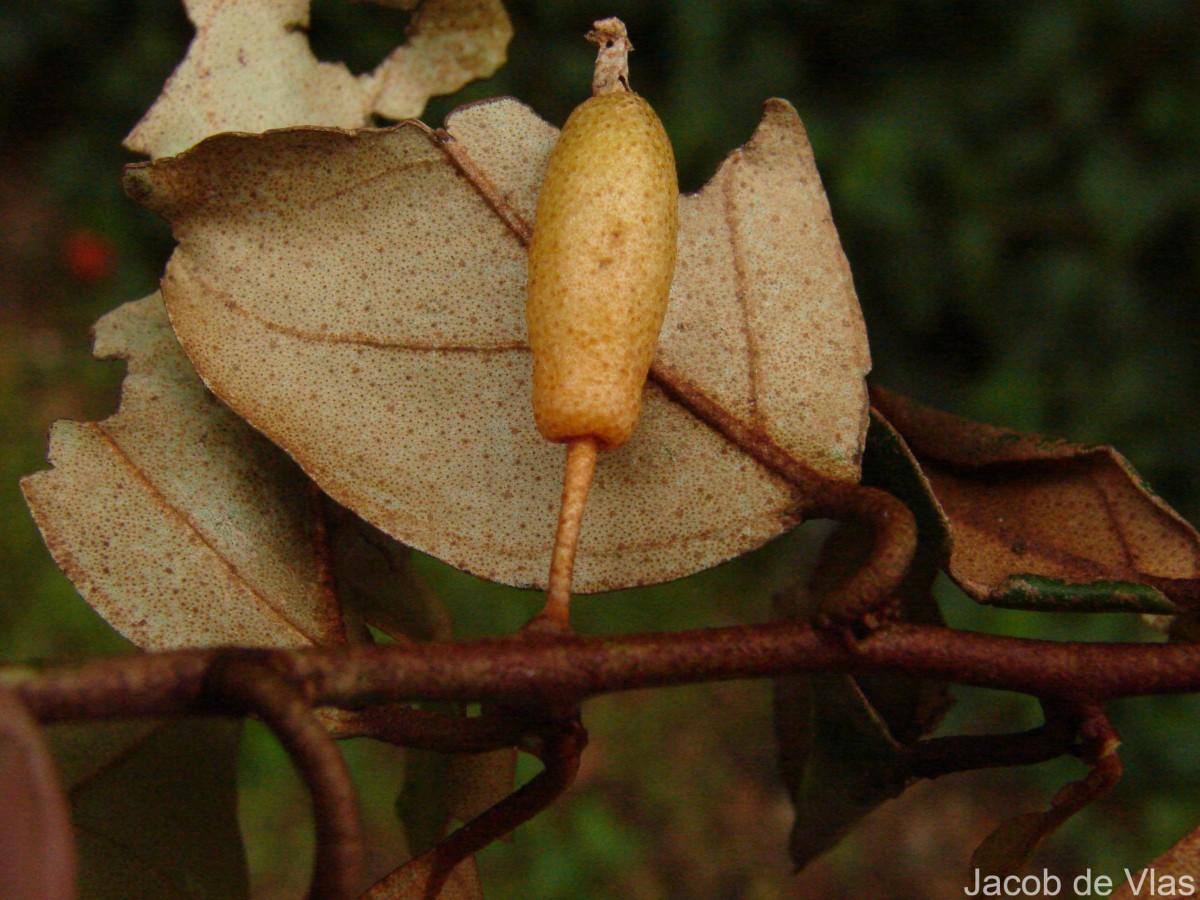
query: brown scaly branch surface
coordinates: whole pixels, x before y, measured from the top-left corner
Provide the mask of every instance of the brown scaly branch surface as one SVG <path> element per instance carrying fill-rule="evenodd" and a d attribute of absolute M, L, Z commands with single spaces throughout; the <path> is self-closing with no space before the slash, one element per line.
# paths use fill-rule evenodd
<path fill-rule="evenodd" d="M 277 651 L 245 650 L 247 658 L 273 667 L 314 705 L 354 708 L 387 701 L 426 700 L 494 701 L 531 709 L 570 706 L 595 695 L 622 690 L 740 678 L 828 672 L 887 671 L 1061 699 L 1098 702 L 1115 697 L 1200 691 L 1200 644 L 1107 644 L 1059 642 L 988 635 L 929 626 L 892 625 L 851 646 L 840 633 L 787 622 L 664 633 L 606 637 L 532 635 L 459 642 Z M 202 708 L 204 680 L 214 661 L 230 650 L 200 649 L 100 659 L 73 666 L 0 668 L 0 683 L 13 688 L 41 721 L 186 714 Z"/>

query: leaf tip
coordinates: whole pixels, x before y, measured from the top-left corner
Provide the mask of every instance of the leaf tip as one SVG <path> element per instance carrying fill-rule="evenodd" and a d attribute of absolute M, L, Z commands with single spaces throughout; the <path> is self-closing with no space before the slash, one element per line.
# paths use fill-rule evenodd
<path fill-rule="evenodd" d="M 150 176 L 151 163 L 141 162 L 126 166 L 121 179 L 122 188 L 131 199 L 142 205 L 148 205 L 153 192 Z"/>

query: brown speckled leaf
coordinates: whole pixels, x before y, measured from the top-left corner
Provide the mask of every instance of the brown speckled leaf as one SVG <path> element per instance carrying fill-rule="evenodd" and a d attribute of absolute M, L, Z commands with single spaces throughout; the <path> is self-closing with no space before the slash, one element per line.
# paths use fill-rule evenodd
<path fill-rule="evenodd" d="M 449 769 L 450 783 L 447 790 L 450 795 L 449 813 L 451 821 L 468 822 L 503 800 L 513 792 L 518 757 L 516 748 L 507 748 L 476 754 L 460 754 L 455 756 Z"/>
<path fill-rule="evenodd" d="M 302 124 L 352 128 L 368 124 L 372 111 L 396 118 L 419 115 L 430 96 L 454 91 L 472 79 L 490 76 L 503 62 L 512 30 L 500 0 L 425 0 L 414 14 L 408 41 L 379 66 L 375 73 L 355 78 L 343 64 L 319 62 L 311 51 L 305 31 L 308 25 L 310 0 L 184 0 L 196 33 L 186 56 L 165 85 L 162 94 L 125 140 L 127 148 L 154 157 L 175 154 L 208 136 L 225 131 L 257 132 Z"/>
<path fill-rule="evenodd" d="M 437 868 L 437 859 L 429 853 L 415 858 L 375 884 L 362 895 L 363 900 L 483 900 L 483 893 L 480 885 L 474 857 L 470 857 L 460 863 L 449 875 L 435 894 L 429 887 Z"/>
<path fill-rule="evenodd" d="M 514 100 L 471 105 L 450 117 L 445 134 L 415 123 L 354 133 L 303 128 L 256 137 L 222 135 L 170 160 L 130 167 L 126 189 L 170 220 L 179 243 L 163 282 L 172 324 L 208 385 L 245 418 L 292 454 L 330 496 L 394 537 L 476 574 L 515 585 L 542 585 L 559 499 L 563 450 L 538 437 L 529 404 L 531 367 L 524 321 L 527 234 L 555 130 Z M 574 585 L 584 593 L 676 578 L 737 555 L 778 535 L 802 516 L 806 496 L 786 475 L 805 466 L 836 478 L 856 480 L 866 420 L 864 376 L 869 364 L 862 318 L 803 128 L 789 104 L 771 100 L 753 141 L 731 155 L 702 193 L 682 199 L 679 266 L 641 423 L 630 444 L 600 460 L 582 538 Z"/>
<path fill-rule="evenodd" d="M 1169 613 L 1200 607 L 1200 535 L 1147 487 L 1126 460 L 1111 447 L 1074 444 L 977 423 L 922 406 L 887 390 L 872 388 L 872 403 L 897 429 L 916 455 L 937 499 L 950 521 L 953 533 L 949 575 L 976 600 L 1000 606 L 1083 611 L 1116 610 Z"/>
<path fill-rule="evenodd" d="M 16 695 L 0 688 L 0 896 L 10 900 L 70 900 L 75 896 L 76 854 L 67 803 L 40 727 Z"/>
<path fill-rule="evenodd" d="M 1139 872 L 1135 873 L 1130 872 L 1112 895 L 1113 900 L 1131 900 L 1138 897 L 1195 897 L 1200 883 L 1200 827 L 1197 827 L 1172 847 Z"/>
<path fill-rule="evenodd" d="M 158 294 L 116 309 L 96 323 L 96 352 L 99 357 L 130 360 L 119 412 L 103 422 L 57 422 L 50 439 L 51 470 L 29 476 L 21 483 L 27 500 L 54 558 L 91 605 L 128 639 L 145 650 L 219 644 L 294 646 L 342 641 L 344 635 L 314 523 L 312 488 L 296 466 L 206 391 L 173 336 Z"/>

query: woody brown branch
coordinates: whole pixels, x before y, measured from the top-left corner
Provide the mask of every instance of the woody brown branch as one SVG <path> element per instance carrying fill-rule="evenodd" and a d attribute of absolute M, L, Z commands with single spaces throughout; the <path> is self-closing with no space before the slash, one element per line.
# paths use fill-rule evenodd
<path fill-rule="evenodd" d="M 886 671 L 1060 699 L 1098 702 L 1115 697 L 1200 691 L 1200 645 L 1070 643 L 987 635 L 929 626 L 893 625 L 849 646 L 840 633 L 791 623 L 770 624 L 612 637 L 532 635 L 438 644 L 362 645 L 283 651 L 256 651 L 316 705 L 356 708 L 375 703 L 414 700 L 490 700 L 533 709 L 573 704 L 595 695 L 630 689 L 734 679 L 828 672 Z M 183 650 L 103 659 L 79 665 L 34 670 L 21 666 L 0 668 L 0 684 L 10 685 L 42 721 L 187 714 L 200 708 L 202 680 L 220 650 Z"/>

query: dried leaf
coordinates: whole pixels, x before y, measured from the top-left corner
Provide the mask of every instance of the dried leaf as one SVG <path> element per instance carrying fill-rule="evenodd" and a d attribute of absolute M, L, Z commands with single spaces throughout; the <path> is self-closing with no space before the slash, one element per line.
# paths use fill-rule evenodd
<path fill-rule="evenodd" d="M 218 643 L 304 644 L 345 639 L 331 589 L 333 579 L 353 601 L 374 609 L 390 608 L 389 616 L 444 630 L 428 602 L 414 613 L 412 597 L 397 596 L 396 585 L 376 570 L 402 561 L 407 552 L 343 510 L 328 510 L 296 466 L 206 391 L 174 339 L 159 296 L 123 306 L 97 324 L 97 353 L 131 361 L 119 413 L 103 423 L 58 423 L 52 442 L 53 470 L 25 480 L 27 498 L 58 561 L 94 605 L 136 643 L 149 648 Z M 234 825 L 219 825 L 237 849 L 214 854 L 217 863 L 207 882 L 162 858 L 215 836 L 174 835 L 167 823 L 198 823 L 180 810 L 193 802 L 177 774 L 162 794 L 145 800 L 153 825 L 127 834 L 103 821 L 104 800 L 89 801 L 99 783 L 116 778 L 120 786 L 102 790 L 139 792 L 135 778 L 155 778 L 171 753 L 153 748 L 177 740 L 152 723 L 56 728 L 59 761 L 79 814 L 92 817 L 82 828 L 84 882 L 96 896 L 179 895 L 181 884 L 219 884 L 212 896 L 244 896 L 240 842 Z M 198 775 L 198 784 L 217 774 L 208 767 Z M 135 872 L 114 871 L 132 862 Z"/>
<path fill-rule="evenodd" d="M 1046 813 L 1030 813 L 1020 814 L 1004 822 L 988 835 L 972 855 L 971 868 L 977 870 L 983 876 L 1005 877 L 1018 871 L 1030 860 L 1046 836 L 1057 827 L 1057 822 L 1050 822 Z"/>
<path fill-rule="evenodd" d="M 824 675 L 801 679 L 781 679 L 776 688 L 775 729 L 780 745 L 781 771 L 797 814 L 789 842 L 790 857 L 798 869 L 835 845 L 855 823 L 887 800 L 899 795 L 910 781 L 905 774 L 905 751 L 892 737 L 885 722 L 877 715 L 852 678 L 842 675 Z"/>
<path fill-rule="evenodd" d="M 450 795 L 449 813 L 451 821 L 468 822 L 513 793 L 517 762 L 517 752 L 515 748 L 503 748 L 498 750 L 483 753 L 455 755 L 451 764 L 448 791 Z"/>
<path fill-rule="evenodd" d="M 437 861 L 432 855 L 427 854 L 415 858 L 378 882 L 362 895 L 362 900 L 484 900 L 480 885 L 474 857 L 467 858 L 452 871 L 436 894 L 430 892 L 429 886 L 434 875 L 434 866 Z"/>
<path fill-rule="evenodd" d="M 320 546 L 310 485 L 296 466 L 206 391 L 174 339 L 158 295 L 120 307 L 96 323 L 96 352 L 99 357 L 130 360 L 118 413 L 100 423 L 58 422 L 51 432 L 50 459 L 56 468 L 24 478 L 22 488 L 52 555 L 90 604 L 121 633 L 145 650 L 223 644 L 294 646 L 342 641 L 345 635 L 330 588 L 324 549 Z"/>
<path fill-rule="evenodd" d="M 355 127 L 365 123 L 370 103 L 360 83 L 343 64 L 319 62 L 310 50 L 304 30 L 308 23 L 309 0 L 273 0 L 251 3 L 227 2 L 220 0 L 189 0 L 184 4 L 197 31 L 187 54 L 166 84 L 160 97 L 124 141 L 127 148 L 153 157 L 177 152 L 212 134 L 229 130 L 256 132 L 303 123 Z"/>
<path fill-rule="evenodd" d="M 0 689 L 0 811 L 0 895 L 8 900 L 70 900 L 75 897 L 76 855 L 67 805 L 40 727 L 17 697 L 10 691 Z"/>
<path fill-rule="evenodd" d="M 935 729 L 952 702 L 946 684 L 899 674 L 778 679 L 774 687 L 775 726 L 782 776 L 797 812 L 790 843 L 792 862 L 800 869 L 833 845 L 862 818 L 899 793 L 911 782 L 905 749 Z M 890 490 L 913 510 L 919 529 L 918 551 L 907 576 L 897 590 L 900 620 L 942 625 L 941 616 L 930 589 L 948 553 L 948 528 L 912 455 L 885 419 L 874 413 L 863 460 L 863 483 Z M 861 526 L 845 522 L 825 541 L 815 569 L 803 590 L 781 596 L 779 613 L 788 618 L 800 618 L 861 565 L 870 549 L 870 533 Z"/>
<path fill-rule="evenodd" d="M 505 99 L 466 107 L 448 119 L 448 136 L 415 123 L 356 134 L 302 128 L 258 137 L 221 135 L 174 159 L 130 168 L 127 190 L 169 219 L 180 242 L 162 285 L 181 343 L 211 388 L 240 414 L 288 451 L 330 496 L 397 539 L 492 580 L 523 586 L 543 585 L 561 478 L 562 450 L 539 439 L 529 410 L 530 364 L 524 322 L 525 240 L 554 131 L 522 104 Z M 580 548 L 574 587 L 584 593 L 678 578 L 763 544 L 801 519 L 806 496 L 788 477 L 805 467 L 836 478 L 856 480 L 866 414 L 864 378 L 869 362 L 861 316 L 803 128 L 789 104 L 771 100 L 754 139 L 730 157 L 704 191 L 682 200 L 680 261 L 641 424 L 631 443 L 601 461 Z"/>
<path fill-rule="evenodd" d="M 517 753 L 512 747 L 476 754 L 451 754 L 410 749 L 406 756 L 406 776 L 404 788 L 397 801 L 397 813 L 408 837 L 410 853 L 419 855 L 431 849 L 457 825 L 471 820 L 512 793 L 516 769 Z M 445 714 L 460 712 L 449 705 L 436 707 Z"/>
<path fill-rule="evenodd" d="M 1137 897 L 1195 897 L 1197 893 L 1197 884 L 1200 879 L 1200 826 L 1183 838 L 1171 848 L 1135 875 L 1127 872 L 1125 881 L 1112 896 L 1113 900 L 1130 900 Z"/>
<path fill-rule="evenodd" d="M 411 569 L 411 550 L 331 501 L 326 505 L 326 520 L 329 524 L 335 590 L 345 619 L 356 620 L 347 628 L 360 634 L 362 625 L 374 626 L 395 640 L 447 640 L 453 637 L 450 616 L 443 603 Z"/>
<path fill-rule="evenodd" d="M 503 63 L 512 28 L 499 0 L 428 0 L 419 7 L 410 26 L 409 41 L 382 63 L 374 74 L 356 78 L 343 64 L 319 62 L 311 51 L 305 31 L 308 25 L 310 0 L 260 0 L 250 3 L 221 0 L 184 0 L 196 33 L 186 56 L 166 84 L 160 97 L 124 141 L 128 149 L 154 157 L 175 154 L 211 135 L 226 131 L 257 132 L 303 124 L 353 128 L 368 124 L 372 111 L 395 117 L 419 115 L 431 95 L 455 91 L 469 80 L 488 76 Z"/>
<path fill-rule="evenodd" d="M 1072 444 L 981 424 L 921 406 L 887 390 L 872 388 L 873 405 L 897 428 L 914 452 L 954 530 L 949 573 L 962 588 L 979 601 L 1005 607 L 1083 611 L 1129 611 L 1167 613 L 1200 607 L 1200 535 L 1162 500 L 1153 494 L 1125 459 L 1109 447 Z"/>
<path fill-rule="evenodd" d="M 409 28 L 408 42 L 395 50 L 375 71 L 371 83 L 374 92 L 373 111 L 391 119 L 415 118 L 423 112 L 427 100 L 432 96 L 452 93 L 472 80 L 488 77 L 506 61 L 505 51 L 512 36 L 512 26 L 500 0 L 426 0 L 418 8 Z"/>
<path fill-rule="evenodd" d="M 68 761 L 63 766 L 79 846 L 81 895 L 90 898 L 167 897 L 216 897 L 234 899 L 248 897 L 248 878 L 237 818 L 236 781 L 239 722 L 196 718 L 164 724 L 118 723 L 55 725 L 51 730 L 51 743 Z"/>

